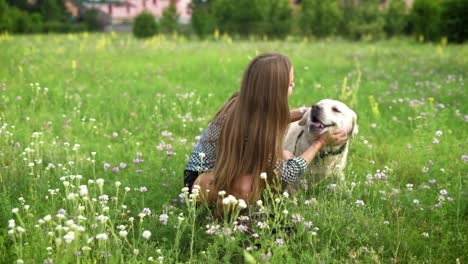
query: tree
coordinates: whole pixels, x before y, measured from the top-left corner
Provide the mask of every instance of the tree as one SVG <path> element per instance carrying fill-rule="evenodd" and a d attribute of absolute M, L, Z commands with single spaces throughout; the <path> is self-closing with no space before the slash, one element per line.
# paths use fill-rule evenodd
<path fill-rule="evenodd" d="M 266 10 L 263 21 L 264 26 L 264 33 L 270 36 L 277 37 L 283 37 L 287 35 L 291 31 L 292 21 L 292 11 L 291 4 L 290 0 L 270 0 L 269 4 L 265 4 Z"/>
<path fill-rule="evenodd" d="M 215 28 L 215 21 L 213 15 L 211 11 L 211 7 L 208 1 L 204 0 L 193 0 L 190 5 L 190 8 L 192 12 L 191 23 L 192 27 L 197 35 L 202 38 L 210 34 L 212 34 Z"/>
<path fill-rule="evenodd" d="M 299 15 L 299 26 L 304 34 L 309 35 L 314 35 L 320 37 L 324 37 L 335 34 L 338 30 L 338 28 L 341 18 L 341 14 L 337 0 L 303 0 L 301 5 L 301 9 Z"/>
<path fill-rule="evenodd" d="M 412 7 L 410 15 L 410 25 L 413 33 L 418 37 L 423 36 L 425 40 L 435 40 L 439 38 L 440 34 L 440 18 L 441 12 L 439 4 L 436 0 L 415 0 Z"/>
<path fill-rule="evenodd" d="M 388 6 L 385 11 L 385 22 L 384 29 L 388 37 L 389 36 L 393 36 L 403 34 L 405 28 L 407 27 L 408 21 L 406 2 L 403 0 L 391 0 Z"/>
<path fill-rule="evenodd" d="M 173 33 L 177 32 L 178 26 L 179 15 L 176 8 L 175 0 L 170 0 L 170 4 L 169 5 L 163 12 L 160 22 L 161 27 L 161 31 L 165 33 Z"/>

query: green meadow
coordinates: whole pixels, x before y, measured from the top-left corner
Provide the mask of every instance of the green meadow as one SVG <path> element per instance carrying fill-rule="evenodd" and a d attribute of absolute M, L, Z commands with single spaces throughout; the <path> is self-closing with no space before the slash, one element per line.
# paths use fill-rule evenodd
<path fill-rule="evenodd" d="M 176 36 L 159 36 L 141 42 L 129 35 L 84 33 L 72 35 L 0 35 L 0 263 L 393 263 L 466 263 L 468 259 L 468 85 L 468 46 L 439 43 L 427 44 L 405 39 L 370 42 L 350 42 L 338 39 L 315 40 L 291 37 L 284 41 L 259 39 L 233 40 L 227 36 L 203 41 Z M 344 181 L 327 179 L 297 194 L 266 192 L 262 201 L 247 206 L 248 214 L 238 215 L 239 209 L 227 219 L 215 219 L 205 206 L 196 206 L 189 195 L 181 191 L 185 161 L 210 119 L 239 86 L 244 68 L 255 55 L 267 51 L 279 52 L 289 56 L 294 65 L 296 85 L 290 99 L 290 108 L 308 106 L 324 98 L 338 99 L 348 104 L 358 115 L 359 134 L 352 139 Z"/>

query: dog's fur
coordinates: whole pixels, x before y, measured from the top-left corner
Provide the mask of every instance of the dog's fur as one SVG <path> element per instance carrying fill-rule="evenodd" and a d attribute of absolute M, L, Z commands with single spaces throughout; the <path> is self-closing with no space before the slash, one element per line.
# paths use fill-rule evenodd
<path fill-rule="evenodd" d="M 305 184 L 295 183 L 293 189 L 298 189 L 301 185 L 305 187 L 312 183 L 315 183 L 327 177 L 334 176 L 343 179 L 344 177 L 343 171 L 345 167 L 348 153 L 349 141 L 352 138 L 358 133 L 357 118 L 356 113 L 343 103 L 339 101 L 330 99 L 324 99 L 313 105 L 311 109 L 306 112 L 301 120 L 290 124 L 285 138 L 284 149 L 291 152 L 296 156 L 300 155 L 316 141 L 320 135 L 328 131 L 332 132 L 338 129 L 342 128 L 346 129 L 348 136 L 348 140 L 345 144 L 338 146 L 326 146 L 318 153 L 309 166 L 303 178 Z"/>

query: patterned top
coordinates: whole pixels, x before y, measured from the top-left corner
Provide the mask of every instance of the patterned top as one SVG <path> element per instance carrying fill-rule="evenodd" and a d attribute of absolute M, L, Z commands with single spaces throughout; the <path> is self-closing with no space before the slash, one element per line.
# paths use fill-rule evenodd
<path fill-rule="evenodd" d="M 185 169 L 193 171 L 202 172 L 214 169 L 216 154 L 216 147 L 218 138 L 219 138 L 222 126 L 222 120 L 218 119 L 209 124 L 207 128 L 202 135 L 199 141 L 192 152 Z M 283 188 L 289 184 L 295 182 L 299 177 L 303 175 L 307 167 L 306 161 L 301 157 L 295 157 L 284 161 L 283 162 L 282 167 L 281 180 Z"/>

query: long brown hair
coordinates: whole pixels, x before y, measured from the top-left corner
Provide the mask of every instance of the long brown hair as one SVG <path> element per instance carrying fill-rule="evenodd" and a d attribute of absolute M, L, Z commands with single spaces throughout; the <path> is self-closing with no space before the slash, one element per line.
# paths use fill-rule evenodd
<path fill-rule="evenodd" d="M 275 53 L 266 53 L 255 57 L 250 63 L 244 73 L 239 92 L 233 95 L 215 117 L 224 119 L 217 147 L 216 163 L 214 169 L 216 190 L 225 190 L 228 194 L 234 181 L 241 175 L 252 175 L 252 193 L 251 202 L 258 198 L 265 186 L 265 181 L 259 178 L 262 172 L 266 172 L 270 183 L 279 181 L 276 168 L 282 156 L 282 145 L 289 120 L 288 92 L 290 72 L 292 65 L 290 61 L 286 56 Z"/>

